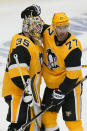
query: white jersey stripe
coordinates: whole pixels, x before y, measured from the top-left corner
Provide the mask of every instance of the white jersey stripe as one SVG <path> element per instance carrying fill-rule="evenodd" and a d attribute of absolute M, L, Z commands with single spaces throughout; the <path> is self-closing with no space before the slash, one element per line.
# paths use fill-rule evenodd
<path fill-rule="evenodd" d="M 14 97 L 15 96 L 11 95 L 12 96 L 11 105 L 11 122 L 13 122 L 13 101 Z"/>
<path fill-rule="evenodd" d="M 23 98 L 23 96 L 22 96 L 19 102 L 18 109 L 17 110 L 16 119 L 15 123 L 17 123 L 19 115 L 20 108 Z"/>
<path fill-rule="evenodd" d="M 74 88 L 74 92 L 75 104 L 75 110 L 76 120 L 78 120 L 78 116 L 77 109 L 77 101 L 76 92 Z"/>
<path fill-rule="evenodd" d="M 29 70 L 29 66 L 25 63 L 20 63 L 20 67 L 27 67 L 28 71 Z M 10 65 L 8 69 L 10 70 L 10 69 L 18 67 L 18 64 L 12 64 L 14 65 Z"/>
<path fill-rule="evenodd" d="M 46 128 L 45 131 L 53 131 L 59 129 L 59 127 L 57 126 L 53 128 Z"/>
<path fill-rule="evenodd" d="M 67 67 L 66 70 L 69 71 L 77 70 L 81 70 L 81 66 L 77 66 L 75 67 Z"/>

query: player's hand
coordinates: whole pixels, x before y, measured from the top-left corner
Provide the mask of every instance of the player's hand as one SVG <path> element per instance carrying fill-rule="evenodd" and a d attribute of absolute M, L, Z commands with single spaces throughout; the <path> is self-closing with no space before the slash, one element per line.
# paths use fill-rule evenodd
<path fill-rule="evenodd" d="M 31 107 L 31 105 L 32 107 L 34 103 L 33 96 L 31 89 L 31 79 L 28 79 L 26 88 L 25 88 L 23 96 L 23 101 Z"/>
<path fill-rule="evenodd" d="M 52 99 L 52 103 L 53 105 L 57 105 L 58 104 L 59 105 L 63 103 L 65 96 L 65 95 L 62 91 L 58 89 L 59 90 L 53 90 Z"/>
<path fill-rule="evenodd" d="M 41 10 L 40 6 L 34 4 L 28 7 L 24 10 L 23 10 L 21 14 L 21 18 L 25 18 L 26 15 L 27 17 L 32 14 L 32 16 L 39 16 L 41 14 Z"/>

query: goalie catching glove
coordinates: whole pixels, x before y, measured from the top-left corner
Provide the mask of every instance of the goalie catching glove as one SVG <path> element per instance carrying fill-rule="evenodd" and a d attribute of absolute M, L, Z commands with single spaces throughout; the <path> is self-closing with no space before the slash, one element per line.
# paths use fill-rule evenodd
<path fill-rule="evenodd" d="M 32 107 L 34 103 L 33 96 L 31 89 L 31 79 L 28 79 L 26 83 L 27 85 L 24 91 L 23 100 L 23 101 L 31 107 L 31 105 Z"/>

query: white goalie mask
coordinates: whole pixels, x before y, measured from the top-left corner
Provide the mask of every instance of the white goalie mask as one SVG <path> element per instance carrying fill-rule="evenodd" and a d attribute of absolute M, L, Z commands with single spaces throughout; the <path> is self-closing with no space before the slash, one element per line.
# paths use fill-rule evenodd
<path fill-rule="evenodd" d="M 22 31 L 28 33 L 29 33 L 30 36 L 36 37 L 40 38 L 43 27 L 43 21 L 40 17 L 40 16 L 33 17 L 29 16 L 31 17 L 27 17 L 23 20 L 23 24 Z"/>

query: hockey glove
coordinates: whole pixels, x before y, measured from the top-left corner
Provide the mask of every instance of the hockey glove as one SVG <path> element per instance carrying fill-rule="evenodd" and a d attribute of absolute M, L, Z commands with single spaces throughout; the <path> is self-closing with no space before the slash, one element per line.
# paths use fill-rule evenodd
<path fill-rule="evenodd" d="M 31 89 L 31 79 L 28 79 L 27 81 L 27 85 L 24 91 L 23 100 L 23 101 L 31 107 L 31 105 L 32 107 L 34 103 L 33 96 Z"/>
<path fill-rule="evenodd" d="M 21 18 L 25 18 L 26 15 L 28 17 L 30 14 L 30 17 L 32 13 L 32 16 L 39 16 L 41 14 L 41 10 L 40 6 L 34 4 L 28 7 L 24 10 L 23 10 L 21 14 Z"/>
<path fill-rule="evenodd" d="M 59 90 L 53 90 L 52 99 L 52 104 L 56 106 L 58 104 L 59 105 L 63 103 L 65 96 L 64 92 L 63 94 L 62 91 L 58 89 Z"/>

